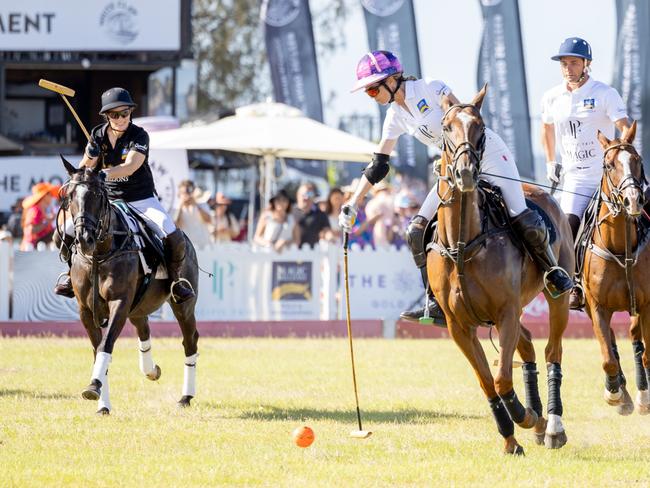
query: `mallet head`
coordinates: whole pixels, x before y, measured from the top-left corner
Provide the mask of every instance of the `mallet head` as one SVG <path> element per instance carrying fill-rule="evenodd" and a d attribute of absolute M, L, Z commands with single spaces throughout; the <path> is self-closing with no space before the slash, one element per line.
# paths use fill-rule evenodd
<path fill-rule="evenodd" d="M 39 86 L 51 91 L 67 96 L 74 97 L 75 93 L 73 89 L 67 87 L 51 81 L 43 79 L 39 79 Z"/>

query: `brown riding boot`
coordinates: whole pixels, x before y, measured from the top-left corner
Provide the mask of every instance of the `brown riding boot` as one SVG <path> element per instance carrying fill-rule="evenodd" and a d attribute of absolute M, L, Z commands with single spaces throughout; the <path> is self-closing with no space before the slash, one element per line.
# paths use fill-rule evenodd
<path fill-rule="evenodd" d="M 165 256 L 169 277 L 172 282 L 170 290 L 172 299 L 176 304 L 180 304 L 195 297 L 195 293 L 191 284 L 188 280 L 180 276 L 181 270 L 184 262 L 186 245 L 184 234 L 180 229 L 177 229 L 164 239 L 164 244 Z"/>
<path fill-rule="evenodd" d="M 530 209 L 526 209 L 512 220 L 512 226 L 540 268 L 545 272 L 544 279 L 546 288 L 554 299 L 569 291 L 573 288 L 573 282 L 567 271 L 560 267 L 550 245 L 550 241 L 548 231 L 542 217 L 535 211 Z"/>

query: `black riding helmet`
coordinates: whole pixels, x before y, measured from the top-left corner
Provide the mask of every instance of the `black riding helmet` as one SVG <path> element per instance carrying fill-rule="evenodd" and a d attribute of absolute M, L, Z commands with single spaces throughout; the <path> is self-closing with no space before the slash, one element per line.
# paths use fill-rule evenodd
<path fill-rule="evenodd" d="M 134 107 L 137 105 L 133 100 L 130 94 L 126 89 L 119 87 L 113 87 L 103 93 L 101 97 L 101 102 L 102 106 L 99 113 L 103 114 L 114 108 L 122 106 Z"/>

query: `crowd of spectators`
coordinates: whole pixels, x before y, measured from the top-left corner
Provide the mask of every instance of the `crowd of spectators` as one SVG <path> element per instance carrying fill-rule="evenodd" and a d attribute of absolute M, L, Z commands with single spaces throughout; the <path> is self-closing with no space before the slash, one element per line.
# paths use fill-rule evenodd
<path fill-rule="evenodd" d="M 327 194 L 319 195 L 315 183 L 305 182 L 298 187 L 294 198 L 288 190 L 283 189 L 274 194 L 259 214 L 252 238 L 255 245 L 272 249 L 279 252 L 291 246 L 313 246 L 320 242 L 342 243 L 342 233 L 338 223 L 338 217 L 343 203 L 350 198 L 358 183 L 357 179 L 347 186 L 332 187 Z M 392 185 L 384 180 L 374 186 L 369 199 L 358 210 L 354 231 L 350 237 L 351 243 L 378 248 L 394 245 L 399 247 L 405 244 L 404 233 L 411 218 L 417 213 L 426 188 L 397 177 Z M 198 187 L 190 179 L 179 183 L 178 202 L 172 213 L 176 225 L 185 232 L 197 248 L 225 242 L 247 240 L 246 222 L 237 218 L 230 209 L 232 201 L 222 193 L 211 194 Z M 0 229 L 0 240 L 11 240 L 23 251 L 51 248 L 57 210 L 59 203 L 57 198 L 59 187 L 43 182 L 33 186 L 32 193 L 14 204 L 7 221 Z"/>

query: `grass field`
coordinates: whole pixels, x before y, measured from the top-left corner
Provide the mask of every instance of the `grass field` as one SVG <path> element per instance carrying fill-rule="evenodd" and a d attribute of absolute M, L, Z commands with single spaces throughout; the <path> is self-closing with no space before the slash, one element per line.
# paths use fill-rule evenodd
<path fill-rule="evenodd" d="M 0 339 L 0 487 L 55 486 L 215 486 L 220 485 L 311 486 L 650 486 L 650 416 L 619 417 L 602 399 L 603 380 L 597 343 L 589 340 L 566 340 L 563 393 L 568 445 L 553 452 L 534 444 L 531 432 L 517 429 L 517 438 L 526 450 L 526 458 L 513 458 L 501 454 L 502 443 L 478 384 L 465 359 L 450 341 L 364 340 L 354 341 L 364 428 L 375 431 L 367 441 L 348 438 L 356 422 L 347 340 L 280 339 L 200 340 L 198 394 L 192 409 L 176 409 L 182 382 L 182 349 L 177 339 L 154 340 L 154 357 L 164 372 L 159 382 L 152 383 L 139 374 L 135 340 L 119 340 L 110 371 L 113 412 L 109 418 L 94 415 L 96 403 L 82 400 L 79 393 L 89 380 L 92 355 L 85 339 Z M 292 445 L 290 432 L 302 423 L 313 427 L 317 440 L 305 450 Z M 624 340 L 619 346 L 629 381 L 633 383 L 631 346 Z M 524 398 L 520 370 L 515 370 L 519 396 Z M 545 367 L 540 377 L 544 403 L 546 399 Z M 497 354 L 490 349 L 487 354 L 491 361 Z"/>

